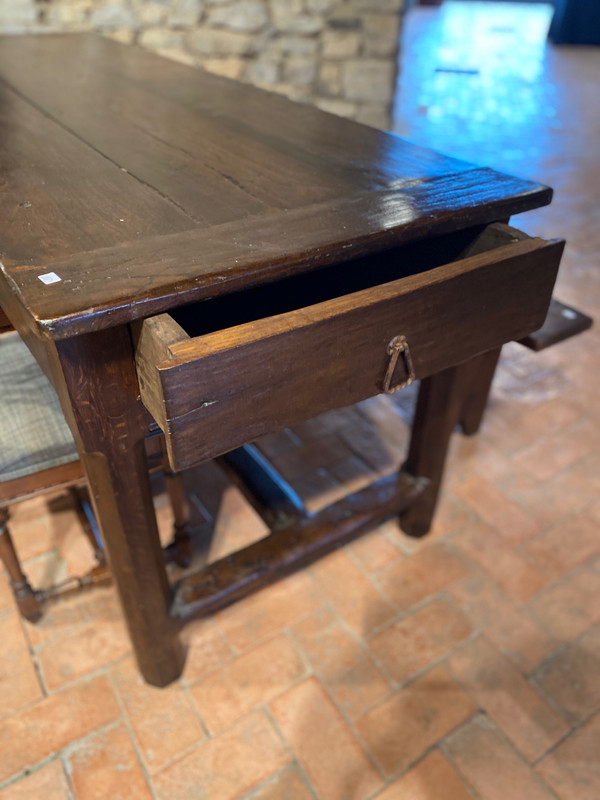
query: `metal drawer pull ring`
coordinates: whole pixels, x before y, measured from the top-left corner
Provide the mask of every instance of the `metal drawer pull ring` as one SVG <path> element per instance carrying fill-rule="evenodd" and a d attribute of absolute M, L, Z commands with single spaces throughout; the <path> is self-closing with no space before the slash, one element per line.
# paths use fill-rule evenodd
<path fill-rule="evenodd" d="M 390 358 L 383 384 L 383 392 L 387 394 L 391 394 L 410 385 L 415 379 L 415 374 L 412 360 L 406 336 L 400 335 L 393 338 L 389 343 L 387 347 L 387 352 Z M 403 381 L 391 387 L 391 383 L 398 360 L 401 355 L 407 378 Z"/>

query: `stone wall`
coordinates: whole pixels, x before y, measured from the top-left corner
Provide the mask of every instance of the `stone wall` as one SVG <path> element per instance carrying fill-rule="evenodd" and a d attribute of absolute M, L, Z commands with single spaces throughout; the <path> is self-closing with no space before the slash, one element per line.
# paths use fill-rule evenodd
<path fill-rule="evenodd" d="M 0 33 L 46 32 L 96 30 L 124 42 L 134 42 L 172 58 L 285 94 L 294 99 L 314 103 L 327 110 L 381 127 L 388 127 L 395 82 L 403 0 L 0 0 Z"/>

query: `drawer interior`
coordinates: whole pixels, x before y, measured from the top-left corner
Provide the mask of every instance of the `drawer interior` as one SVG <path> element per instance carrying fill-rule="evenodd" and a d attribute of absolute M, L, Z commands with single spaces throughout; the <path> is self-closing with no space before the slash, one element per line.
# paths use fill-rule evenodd
<path fill-rule="evenodd" d="M 359 258 L 298 275 L 281 279 L 268 284 L 183 306 L 171 311 L 170 315 L 191 338 L 299 309 L 430 270 L 448 263 L 527 238 L 525 234 L 506 226 L 481 226 L 463 230 L 449 235 L 381 252 L 374 256 Z"/>

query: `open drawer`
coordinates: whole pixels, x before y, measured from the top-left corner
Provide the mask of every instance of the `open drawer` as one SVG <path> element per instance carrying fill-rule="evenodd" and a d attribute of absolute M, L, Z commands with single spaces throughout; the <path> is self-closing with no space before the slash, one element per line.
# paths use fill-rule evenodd
<path fill-rule="evenodd" d="M 534 331 L 544 323 L 564 243 L 531 238 L 505 225 L 495 224 L 392 250 L 180 308 L 140 322 L 134 331 L 141 399 L 165 434 L 172 467 L 179 470 L 223 453 L 273 431 L 337 407 L 345 406 L 425 377 Z"/>

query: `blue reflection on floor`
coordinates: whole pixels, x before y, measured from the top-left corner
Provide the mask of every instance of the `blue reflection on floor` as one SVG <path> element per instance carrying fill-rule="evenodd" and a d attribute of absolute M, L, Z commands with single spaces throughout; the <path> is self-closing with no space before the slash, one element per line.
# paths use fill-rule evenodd
<path fill-rule="evenodd" d="M 547 149 L 546 136 L 556 123 L 557 99 L 553 84 L 541 79 L 546 69 L 547 34 L 553 11 L 551 5 L 504 2 L 451 2 L 434 9 L 419 8 L 408 14 L 403 39 L 403 58 L 395 116 L 394 130 L 410 139 L 455 156 L 509 171 L 524 161 L 536 162 Z"/>

